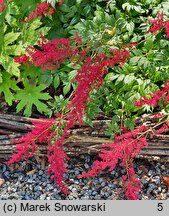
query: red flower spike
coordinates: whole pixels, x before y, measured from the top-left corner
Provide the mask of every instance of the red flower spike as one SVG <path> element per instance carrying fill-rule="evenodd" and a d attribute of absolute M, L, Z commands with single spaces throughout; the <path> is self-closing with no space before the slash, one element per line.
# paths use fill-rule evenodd
<path fill-rule="evenodd" d="M 0 13 L 4 11 L 5 9 L 5 5 L 4 0 L 0 0 Z"/>
<path fill-rule="evenodd" d="M 42 17 L 44 15 L 48 16 L 52 15 L 55 11 L 55 8 L 52 7 L 51 4 L 44 2 L 40 3 L 42 4 L 37 4 L 37 9 L 36 7 L 35 11 L 32 12 L 26 19 L 21 22 L 24 23 L 25 23 L 29 21 L 38 17 L 38 16 Z"/>
<path fill-rule="evenodd" d="M 151 28 L 147 31 L 147 33 L 152 32 L 154 33 L 152 34 L 154 34 L 158 33 L 161 29 L 163 25 L 163 20 L 164 22 L 163 17 L 163 13 L 161 12 L 162 13 L 158 13 L 157 16 L 159 18 L 152 20 L 147 20 L 152 24 Z"/>
<path fill-rule="evenodd" d="M 168 92 L 169 90 L 169 82 L 167 81 L 164 85 L 164 87 L 160 90 L 155 91 L 155 92 L 150 94 L 150 98 L 147 98 L 144 96 L 137 101 L 134 102 L 134 104 L 136 107 L 140 107 L 140 108 L 144 106 L 145 105 L 153 106 L 156 107 L 158 106 L 158 102 L 160 101 L 163 96 L 165 100 L 164 99 L 164 104 L 166 104 L 169 100 Z"/>
<path fill-rule="evenodd" d="M 167 131 L 168 129 L 168 125 L 167 124 L 163 124 L 161 128 L 155 131 L 151 136 L 151 138 L 152 138 L 157 135 Z"/>
<path fill-rule="evenodd" d="M 163 23 L 163 24 L 165 28 L 166 32 L 166 37 L 169 38 L 169 20 L 168 20 Z"/>
<path fill-rule="evenodd" d="M 20 63 L 26 64 L 28 60 L 29 62 L 30 58 L 30 57 L 24 54 L 23 54 L 19 57 L 15 57 L 14 60 L 16 62 L 20 64 L 22 64 Z"/>
<path fill-rule="evenodd" d="M 127 176 L 124 176 L 122 180 L 124 193 L 128 198 L 129 199 L 133 200 L 138 199 L 138 193 L 140 190 L 140 182 L 137 177 L 134 171 L 133 166 L 131 162 L 134 157 L 141 151 L 141 149 L 148 145 L 148 143 L 145 138 L 140 138 L 138 137 L 139 133 L 146 130 L 147 129 L 144 125 L 133 132 L 131 131 L 129 135 L 127 132 L 127 135 L 116 137 L 116 139 L 114 143 L 110 144 L 104 144 L 102 145 L 101 154 L 98 154 L 102 161 L 95 161 L 93 166 L 91 170 L 86 173 L 79 176 L 79 178 L 85 177 L 94 177 L 98 175 L 98 173 L 101 173 L 104 169 L 109 167 L 110 171 L 114 169 L 120 158 L 121 161 L 120 166 L 121 166 L 125 168 L 127 172 Z M 134 138 L 133 136 L 134 133 Z"/>

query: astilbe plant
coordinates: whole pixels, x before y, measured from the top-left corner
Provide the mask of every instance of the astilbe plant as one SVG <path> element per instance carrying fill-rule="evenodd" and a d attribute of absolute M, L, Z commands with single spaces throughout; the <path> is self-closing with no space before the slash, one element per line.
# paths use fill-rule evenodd
<path fill-rule="evenodd" d="M 17 153 L 6 163 L 10 164 L 20 160 L 25 156 L 27 158 L 33 155 L 37 147 L 35 142 L 48 142 L 48 159 L 49 163 L 48 172 L 58 185 L 63 193 L 68 194 L 68 190 L 64 183 L 64 172 L 67 172 L 65 159 L 69 159 L 63 150 L 63 146 L 65 139 L 69 134 L 69 129 L 73 128 L 75 123 L 82 125 L 82 120 L 86 113 L 87 106 L 90 101 L 90 92 L 94 89 L 98 89 L 100 85 L 102 85 L 104 76 L 108 71 L 108 66 L 116 66 L 124 64 L 124 63 L 129 56 L 129 50 L 111 49 L 109 58 L 106 54 L 96 54 L 93 58 L 85 56 L 88 49 L 81 50 L 80 47 L 82 40 L 76 33 L 76 39 L 73 41 L 65 38 L 51 40 L 49 41 L 41 35 L 41 41 L 39 41 L 39 48 L 29 47 L 27 50 L 28 55 L 22 55 L 14 60 L 19 63 L 27 64 L 31 63 L 44 69 L 54 69 L 59 67 L 65 59 L 69 59 L 71 61 L 75 60 L 75 65 L 80 58 L 80 61 L 85 60 L 81 67 L 77 72 L 77 74 L 73 81 L 77 83 L 77 87 L 76 89 L 70 98 L 70 101 L 67 107 L 68 112 L 65 117 L 62 112 L 56 115 L 56 121 L 52 119 L 40 121 L 39 123 L 34 124 L 34 129 L 28 134 L 14 141 L 16 143 L 20 143 L 17 147 Z M 63 120 L 65 125 L 63 128 Z M 39 127 L 41 123 L 42 127 Z M 74 45 L 76 42 L 77 46 Z"/>
<path fill-rule="evenodd" d="M 80 44 L 83 48 L 81 36 L 76 35 L 76 40 L 74 41 L 62 38 L 61 39 L 47 40 L 41 34 L 41 41 L 39 41 L 39 48 L 32 47 L 28 47 L 27 54 L 15 59 L 16 62 L 26 64 L 30 62 L 36 66 L 40 67 L 44 70 L 48 69 L 51 70 L 58 68 L 62 64 L 64 60 L 75 61 L 75 65 L 79 61 L 83 61 L 80 69 L 78 70 L 74 80 L 77 84 L 77 88 L 71 96 L 69 104 L 67 106 L 68 113 L 64 114 L 63 112 L 56 115 L 56 119 L 40 119 L 33 123 L 34 127 L 32 131 L 20 138 L 14 141 L 14 143 L 18 143 L 16 154 L 6 163 L 10 164 L 18 161 L 22 159 L 31 157 L 35 152 L 37 148 L 37 142 L 41 143 L 46 142 L 48 143 L 48 159 L 49 163 L 48 172 L 58 185 L 63 193 L 68 194 L 69 191 L 64 183 L 64 172 L 67 172 L 65 159 L 69 160 L 63 149 L 64 142 L 69 133 L 69 131 L 77 122 L 81 127 L 83 118 L 86 114 L 87 106 L 90 101 L 90 92 L 94 89 L 98 89 L 102 85 L 104 76 L 108 71 L 108 67 L 118 66 L 122 66 L 129 57 L 129 50 L 111 49 L 108 57 L 105 53 L 98 54 L 97 51 L 93 57 L 87 57 L 88 48 L 80 50 Z M 126 176 L 125 174 L 122 179 L 124 194 L 130 199 L 138 199 L 139 197 L 138 193 L 141 187 L 140 182 L 135 173 L 133 166 L 133 159 L 148 143 L 146 139 L 147 134 L 152 133 L 152 137 L 165 131 L 168 126 L 167 120 L 159 123 L 152 128 L 149 128 L 143 125 L 131 131 L 115 136 L 115 141 L 111 144 L 103 144 L 101 148 L 100 160 L 95 161 L 94 165 L 90 171 L 78 177 L 79 178 L 91 176 L 95 176 L 102 172 L 107 167 L 112 171 L 116 165 L 120 160 L 120 165 L 126 169 Z M 165 102 L 168 102 L 168 83 L 166 83 L 163 89 L 153 94 L 151 94 L 149 99 L 144 98 L 135 103 L 135 105 L 141 107 L 146 104 L 151 105 L 157 105 L 157 104 L 165 94 Z M 151 28 L 149 32 L 157 32 L 157 26 L 159 31 L 161 27 L 167 25 L 163 20 L 162 15 L 159 15 L 160 22 L 156 23 L 151 21 L 152 25 L 155 29 Z M 41 11 L 36 10 L 32 17 L 34 18 L 42 15 Z M 77 46 L 73 45 L 77 42 Z"/>

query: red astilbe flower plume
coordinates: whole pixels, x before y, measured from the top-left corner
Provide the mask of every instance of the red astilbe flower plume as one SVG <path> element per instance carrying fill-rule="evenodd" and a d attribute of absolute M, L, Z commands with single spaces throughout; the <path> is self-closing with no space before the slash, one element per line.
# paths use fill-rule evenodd
<path fill-rule="evenodd" d="M 164 25 L 166 32 L 166 37 L 169 38 L 169 20 L 165 21 L 164 21 L 163 25 Z"/>
<path fill-rule="evenodd" d="M 37 143 L 38 142 L 41 144 L 45 142 L 49 143 L 48 144 L 48 160 L 50 164 L 48 168 L 48 172 L 52 175 L 52 178 L 54 178 L 60 189 L 63 193 L 68 194 L 68 190 L 66 186 L 65 186 L 63 182 L 64 178 L 63 174 L 67 171 L 66 166 L 65 159 L 69 159 L 65 153 L 62 148 L 62 142 L 58 140 L 56 141 L 54 145 L 51 145 L 51 141 L 56 137 L 56 133 L 53 129 L 53 128 L 57 123 L 55 119 L 51 118 L 49 119 L 41 119 L 33 120 L 32 122 L 34 127 L 31 132 L 28 133 L 17 139 L 13 140 L 13 143 L 17 144 L 16 147 L 16 152 L 10 160 L 5 163 L 7 164 L 11 164 L 15 162 L 17 162 L 23 159 L 27 159 L 33 156 L 37 148 L 38 148 Z"/>
<path fill-rule="evenodd" d="M 157 15 L 158 18 L 153 20 L 148 20 L 152 25 L 148 31 L 147 32 L 147 33 L 152 32 L 154 33 L 152 34 L 155 34 L 159 32 L 163 26 L 163 13 L 161 12 L 160 14 L 160 11 Z"/>
<path fill-rule="evenodd" d="M 74 54 L 74 49 L 73 49 L 70 44 L 72 42 L 68 39 L 63 38 L 59 39 L 49 40 L 51 41 L 46 40 L 41 34 L 42 42 L 39 41 L 39 49 L 33 47 L 29 47 L 27 50 L 28 54 L 31 56 L 32 62 L 33 62 L 35 66 L 39 66 L 43 69 L 42 70 L 50 69 L 48 70 L 53 70 L 59 67 L 65 59 Z M 77 56 L 77 51 L 76 54 Z"/>
<path fill-rule="evenodd" d="M 32 122 L 34 127 L 31 132 L 28 133 L 17 139 L 13 140 L 13 143 L 17 144 L 16 147 L 16 152 L 11 159 L 7 162 L 5 163 L 10 164 L 17 162 L 23 159 L 24 158 L 28 159 L 28 158 L 32 157 L 35 152 L 37 148 L 36 142 L 43 143 L 47 138 L 50 134 L 50 127 L 52 127 L 55 122 L 55 120 L 51 118 L 52 119 L 41 119 L 33 120 Z"/>
<path fill-rule="evenodd" d="M 126 176 L 127 175 L 122 176 L 122 180 L 123 190 L 125 194 L 129 201 L 130 200 L 138 200 L 139 198 L 139 192 L 141 187 L 141 183 L 137 176 L 136 175 L 135 170 L 134 172 L 133 164 L 130 162 L 127 166 L 126 168 L 127 170 L 128 175 Z"/>
<path fill-rule="evenodd" d="M 94 177 L 101 173 L 104 169 L 109 168 L 110 171 L 114 170 L 114 169 L 120 159 L 121 162 L 120 165 L 121 166 L 125 168 L 127 172 L 127 176 L 123 178 L 123 188 L 126 196 L 130 199 L 138 199 L 138 192 L 140 189 L 140 183 L 138 179 L 135 174 L 134 170 L 132 166 L 132 160 L 141 150 L 143 148 L 148 144 L 145 138 L 139 137 L 140 132 L 144 132 L 148 129 L 146 126 L 142 126 L 130 132 L 116 137 L 114 143 L 110 144 L 102 144 L 101 153 L 99 156 L 101 159 L 101 161 L 96 160 L 93 165 L 91 170 L 86 173 L 79 176 L 79 178 L 86 177 Z"/>
<path fill-rule="evenodd" d="M 5 5 L 4 0 L 0 0 L 0 13 L 4 11 L 5 9 Z"/>
<path fill-rule="evenodd" d="M 160 90 L 155 91 L 154 93 L 150 93 L 150 98 L 147 98 L 144 96 L 137 101 L 134 102 L 134 104 L 136 107 L 140 107 L 140 108 L 144 106 L 145 105 L 147 105 L 157 107 L 159 102 L 163 97 L 164 103 L 165 104 L 167 104 L 169 101 L 169 93 L 168 95 L 169 87 L 169 81 L 167 81 L 164 85 L 164 87 Z"/>
<path fill-rule="evenodd" d="M 24 23 L 25 23 L 40 16 L 41 17 L 44 15 L 48 16 L 52 15 L 55 11 L 55 8 L 52 7 L 50 3 L 44 2 L 40 3 L 42 4 L 37 4 L 37 6 L 35 10 L 36 11 L 31 12 L 31 13 L 26 19 L 21 22 Z"/>
<path fill-rule="evenodd" d="M 109 58 L 105 54 L 101 54 L 92 59 L 92 58 L 88 57 L 85 62 L 79 70 L 75 78 L 75 80 L 78 84 L 78 85 L 73 95 L 72 94 L 70 105 L 69 103 L 68 108 L 70 111 L 68 118 L 72 119 L 71 118 L 71 116 L 74 116 L 74 120 L 78 122 L 80 127 L 82 124 L 82 118 L 85 116 L 88 102 L 89 102 L 89 93 L 94 89 L 98 89 L 101 84 L 102 86 L 103 80 L 103 76 L 108 72 L 107 67 L 109 66 L 113 66 L 119 63 L 121 64 L 124 63 L 129 56 L 128 51 L 124 50 L 110 50 L 115 54 Z"/>
<path fill-rule="evenodd" d="M 53 146 L 49 145 L 48 146 L 48 162 L 49 160 L 48 173 L 50 177 L 51 175 L 51 179 L 54 179 L 55 183 L 57 183 L 58 184 L 61 191 L 62 192 L 66 195 L 70 194 L 69 193 L 69 191 L 67 187 L 64 183 L 64 172 L 65 174 L 68 170 L 66 169 L 67 165 L 65 162 L 66 158 L 68 160 L 69 158 L 65 153 L 63 150 L 63 140 L 56 140 Z"/>
<path fill-rule="evenodd" d="M 169 20 L 165 21 L 164 18 L 164 16 L 162 12 L 159 12 L 157 15 L 158 18 L 153 20 L 147 20 L 152 24 L 150 28 L 147 32 L 147 33 L 152 32 L 154 33 L 152 34 L 157 34 L 160 30 L 161 32 L 162 27 L 164 27 L 166 31 L 166 37 L 169 38 Z"/>
<path fill-rule="evenodd" d="M 15 57 L 14 60 L 16 62 L 20 64 L 22 64 L 20 63 L 26 64 L 28 60 L 29 62 L 30 58 L 30 57 L 25 54 L 23 54 L 19 57 Z"/>

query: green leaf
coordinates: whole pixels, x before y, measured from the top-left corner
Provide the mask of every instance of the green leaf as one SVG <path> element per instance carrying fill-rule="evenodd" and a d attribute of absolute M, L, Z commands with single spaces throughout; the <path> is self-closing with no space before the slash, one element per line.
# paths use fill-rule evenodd
<path fill-rule="evenodd" d="M 69 83 L 65 85 L 63 89 L 63 94 L 65 95 L 70 91 L 71 87 L 71 83 Z"/>
<path fill-rule="evenodd" d="M 7 55 L 5 56 L 1 55 L 0 58 L 1 62 L 0 62 L 6 71 L 12 75 L 14 75 L 18 77 L 19 77 L 20 74 L 19 65 L 18 63 L 14 62 L 13 58 Z"/>
<path fill-rule="evenodd" d="M 58 74 L 56 75 L 55 76 L 53 81 L 54 87 L 55 89 L 58 88 L 59 84 L 60 86 L 60 79 Z"/>
<path fill-rule="evenodd" d="M 131 22 L 127 24 L 126 27 L 126 29 L 130 32 L 128 33 L 132 33 L 134 30 L 135 24 L 132 22 Z"/>
<path fill-rule="evenodd" d="M 77 73 L 77 70 L 72 70 L 68 75 L 68 80 L 70 81 L 74 79 Z"/>
<path fill-rule="evenodd" d="M 20 35 L 22 33 L 18 33 L 10 32 L 6 34 L 5 33 L 4 40 L 4 45 L 6 46 L 12 43 L 17 40 L 17 39 Z"/>
<path fill-rule="evenodd" d="M 148 39 L 147 40 L 144 45 L 146 46 L 144 47 L 148 50 L 152 49 L 153 47 L 153 40 L 150 38 Z"/>
<path fill-rule="evenodd" d="M 124 122 L 124 125 L 131 130 L 135 129 L 134 128 L 135 121 L 130 119 L 126 119 Z"/>
<path fill-rule="evenodd" d="M 11 90 L 15 91 L 18 90 L 19 90 L 19 89 L 16 84 L 16 81 L 11 79 L 11 75 L 6 72 L 3 72 L 2 75 L 1 80 L 2 78 L 2 83 L 0 83 L 0 94 L 3 93 L 5 98 L 5 101 L 9 104 L 7 105 L 12 105 L 13 99 L 14 101 L 14 96 Z"/>
<path fill-rule="evenodd" d="M 130 63 L 135 65 L 136 64 L 137 64 L 141 57 L 139 56 L 135 56 L 131 58 L 130 59 Z"/>
<path fill-rule="evenodd" d="M 15 99 L 19 100 L 19 102 L 16 108 L 18 113 L 20 111 L 23 109 L 25 109 L 24 111 L 24 115 L 27 116 L 31 116 L 32 110 L 33 105 L 35 105 L 38 111 L 41 113 L 46 112 L 44 113 L 48 112 L 48 108 L 47 105 L 40 101 L 43 100 L 47 100 L 51 98 L 51 96 L 47 93 L 41 92 L 47 87 L 43 84 L 41 84 L 38 86 L 31 85 L 28 81 L 27 79 L 24 83 L 25 87 L 24 89 L 20 89 L 15 96 Z"/>

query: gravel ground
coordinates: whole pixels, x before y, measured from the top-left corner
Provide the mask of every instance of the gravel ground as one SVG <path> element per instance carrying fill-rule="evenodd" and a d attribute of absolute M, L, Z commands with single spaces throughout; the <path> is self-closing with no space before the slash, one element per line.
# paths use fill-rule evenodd
<path fill-rule="evenodd" d="M 54 184 L 50 179 L 47 173 L 47 166 L 43 171 L 40 165 L 33 158 L 30 163 L 21 162 L 17 164 L 17 169 L 12 169 L 12 166 L 7 166 L 0 162 L 0 200 L 63 200 L 67 199 L 70 200 L 74 199 L 87 200 L 122 200 L 126 199 L 123 194 L 122 187 L 121 178 L 124 171 L 117 167 L 114 171 L 110 172 L 105 172 L 96 178 L 78 179 L 77 176 L 90 169 L 94 159 L 89 156 L 81 156 L 80 160 L 76 158 L 72 158 L 70 163 L 68 167 L 70 171 L 65 174 L 65 180 L 71 192 L 69 196 L 65 197 Z M 140 199 L 145 200 L 163 200 L 169 198 L 169 192 L 167 187 L 162 180 L 162 176 L 169 176 L 169 164 L 163 164 L 154 162 L 150 163 L 142 160 L 137 160 L 134 165 L 137 174 L 142 183 L 142 189 L 140 193 Z"/>

